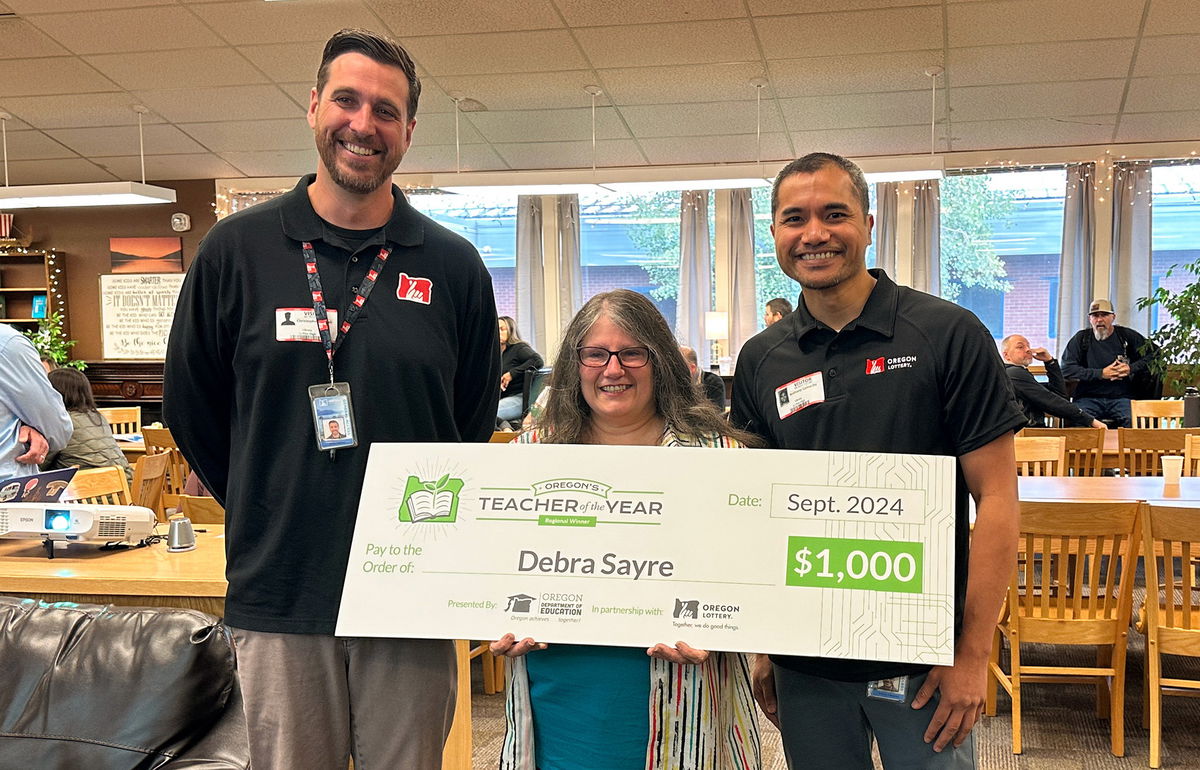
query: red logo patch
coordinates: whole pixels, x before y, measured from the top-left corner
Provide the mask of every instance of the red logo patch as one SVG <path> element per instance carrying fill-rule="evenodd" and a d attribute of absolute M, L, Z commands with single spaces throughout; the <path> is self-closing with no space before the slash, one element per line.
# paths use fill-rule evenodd
<path fill-rule="evenodd" d="M 867 359 L 865 373 L 869 375 L 881 373 L 885 372 L 885 356 L 873 359 Z"/>
<path fill-rule="evenodd" d="M 397 293 L 397 299 L 416 302 L 427 305 L 431 303 L 433 281 L 427 278 L 411 277 L 401 271 Z"/>

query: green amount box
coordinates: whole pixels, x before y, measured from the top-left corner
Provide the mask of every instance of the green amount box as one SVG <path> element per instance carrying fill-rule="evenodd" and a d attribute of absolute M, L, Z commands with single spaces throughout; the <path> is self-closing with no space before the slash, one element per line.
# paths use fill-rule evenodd
<path fill-rule="evenodd" d="M 788 538 L 787 571 L 785 583 L 789 586 L 867 590 L 891 592 L 923 593 L 923 543 L 793 536 Z"/>

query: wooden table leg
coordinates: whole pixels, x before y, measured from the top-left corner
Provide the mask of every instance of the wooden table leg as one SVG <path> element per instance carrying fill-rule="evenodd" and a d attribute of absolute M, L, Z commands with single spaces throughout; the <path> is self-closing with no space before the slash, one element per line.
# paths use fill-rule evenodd
<path fill-rule="evenodd" d="M 465 640 L 454 640 L 458 679 L 456 708 L 453 723 L 446 744 L 443 756 L 443 770 L 471 770 L 472 763 L 471 696 L 469 642 Z"/>

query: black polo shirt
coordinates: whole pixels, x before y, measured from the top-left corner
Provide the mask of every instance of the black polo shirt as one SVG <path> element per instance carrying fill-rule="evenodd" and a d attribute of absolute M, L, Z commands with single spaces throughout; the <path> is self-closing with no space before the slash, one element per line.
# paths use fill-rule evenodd
<path fill-rule="evenodd" d="M 860 315 L 837 333 L 812 317 L 801 294 L 796 311 L 749 340 L 739 354 L 730 420 L 765 438 L 771 447 L 812 450 L 883 452 L 962 456 L 1023 425 L 1025 418 L 1013 400 L 996 346 L 989 332 L 972 313 L 952 303 L 896 284 L 881 270 L 872 269 L 877 282 Z M 779 665 L 830 679 L 860 681 L 923 672 L 928 666 L 855 660 L 774 656 Z M 956 482 L 955 634 L 960 633 L 966 588 L 969 542 L 968 491 L 960 467 Z M 825 397 L 781 419 L 778 388 L 813 373 L 819 373 Z"/>

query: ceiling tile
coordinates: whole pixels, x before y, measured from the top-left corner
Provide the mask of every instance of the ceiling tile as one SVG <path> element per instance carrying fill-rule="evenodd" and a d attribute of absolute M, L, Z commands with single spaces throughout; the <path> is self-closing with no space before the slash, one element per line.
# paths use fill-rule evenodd
<path fill-rule="evenodd" d="M 704 20 L 709 19 L 741 18 L 746 16 L 741 0 L 689 0 L 685 2 L 647 2 L 643 0 L 557 0 L 557 6 L 569 25 L 577 27 L 611 25 L 614 19 L 629 24 Z"/>
<path fill-rule="evenodd" d="M 260 85 L 256 86 L 231 86 L 215 88 L 155 90 L 140 91 L 135 94 L 142 102 L 169 120 L 178 123 L 211 121 L 215 119 L 231 120 L 244 119 L 265 119 L 293 117 L 303 124 L 305 111 L 294 103 L 281 91 L 273 86 Z"/>
<path fill-rule="evenodd" d="M 1059 117 L 1084 114 L 1101 114 L 1116 113 L 1124 87 L 1124 80 L 1099 80 L 1093 81 L 952 88 L 948 97 L 955 122 L 1023 117 Z"/>
<path fill-rule="evenodd" d="M 16 13 L 27 16 L 51 13 L 72 12 L 82 12 L 94 10 L 97 4 L 97 0 L 5 0 L 6 4 Z M 109 8 L 121 8 L 169 5 L 175 4 L 175 0 L 108 0 L 103 4 Z"/>
<path fill-rule="evenodd" d="M 66 55 L 68 51 L 23 18 L 0 18 L 0 59 L 14 59 Z"/>
<path fill-rule="evenodd" d="M 314 85 L 323 47 L 319 43 L 304 42 L 263 45 L 250 45 L 238 47 L 238 51 L 273 81 L 281 83 L 301 82 L 306 84 L 306 90 Z"/>
<path fill-rule="evenodd" d="M 1102 144 L 1111 141 L 1116 115 L 1094 115 L 1062 118 L 1025 118 L 1017 120 L 997 120 L 956 122 L 952 127 L 953 149 L 958 151 L 996 149 L 1022 147 L 1060 146 L 1074 144 Z"/>
<path fill-rule="evenodd" d="M 184 123 L 179 125 L 180 129 L 209 151 L 220 153 L 236 151 L 289 150 L 312 149 L 314 145 L 313 132 L 305 120 L 293 118 L 268 120 L 203 123 Z"/>
<path fill-rule="evenodd" d="M 412 147 L 405 157 L 398 171 L 400 173 L 448 172 L 456 172 L 456 155 L 454 146 L 442 146 Z M 464 145 L 461 149 L 461 171 L 504 170 L 509 168 L 489 145 Z"/>
<path fill-rule="evenodd" d="M 413 143 L 419 145 L 454 145 L 455 139 L 454 114 L 450 113 L 418 114 L 417 123 L 413 136 Z M 484 139 L 471 122 L 474 114 L 465 114 L 459 117 L 459 141 L 463 144 L 484 143 Z"/>
<path fill-rule="evenodd" d="M 758 17 L 765 16 L 813 13 L 816 4 L 810 0 L 748 0 L 747 4 L 752 15 Z M 940 6 L 940 0 L 841 0 L 837 4 L 838 8 L 844 10 L 859 10 L 908 7 L 921 5 Z M 824 10 L 817 6 L 817 11 Z"/>
<path fill-rule="evenodd" d="M 542 72 L 515 74 L 491 74 L 439 77 L 438 82 L 446 90 L 459 92 L 484 104 L 492 111 L 531 109 L 550 109 L 591 106 L 591 96 L 583 90 L 584 85 L 596 84 L 596 75 L 590 70 L 566 70 L 558 72 Z M 608 98 L 602 95 L 597 102 L 600 106 L 608 104 Z"/>
<path fill-rule="evenodd" d="M 189 7 L 226 41 L 232 45 L 310 41 L 320 43 L 313 58 L 314 65 L 318 62 L 324 42 L 337 30 L 345 28 L 378 28 L 378 18 L 358 2 L 271 2 L 194 4 Z"/>
<path fill-rule="evenodd" d="M 910 91 L 873 94 L 856 94 L 833 97 L 811 97 L 780 99 L 779 103 L 791 132 L 848 127 L 899 126 L 918 124 L 930 125 L 930 100 L 928 92 Z M 944 118 L 944 103 L 939 108 L 939 119 Z"/>
<path fill-rule="evenodd" d="M 9 60 L 0 60 L 0 97 L 72 93 L 85 93 L 117 90 L 117 86 L 80 60 L 72 57 Z"/>
<path fill-rule="evenodd" d="M 628 106 L 621 108 L 621 112 L 635 137 L 702 136 L 711 135 L 756 133 L 757 124 L 756 103 L 752 101 L 735 102 L 673 104 Z M 762 130 L 766 133 L 784 131 L 777 109 L 763 109 L 762 114 Z"/>
<path fill-rule="evenodd" d="M 1200 35 L 1177 35 L 1160 37 L 1144 37 L 1139 46 L 1134 74 L 1139 77 L 1184 74 L 1200 74 Z"/>
<path fill-rule="evenodd" d="M 1196 140 L 1196 128 L 1200 123 L 1200 111 L 1177 111 L 1171 112 L 1140 114 L 1126 114 L 1122 116 L 1118 130 L 1116 142 L 1183 141 Z"/>
<path fill-rule="evenodd" d="M 1129 38 L 1098 41 L 1068 41 L 950 49 L 949 54 L 948 76 L 952 87 L 966 86 L 1112 78 L 1127 77 L 1135 40 Z"/>
<path fill-rule="evenodd" d="M 756 99 L 756 90 L 749 81 L 764 74 L 762 65 L 756 61 L 750 63 L 708 64 L 608 69 L 600 71 L 602 83 L 611 102 L 618 105 L 699 102 Z M 762 94 L 764 113 L 770 106 L 771 90 L 767 87 Z"/>
<path fill-rule="evenodd" d="M 591 109 L 571 109 L 515 112 L 488 112 L 471 114 L 471 121 L 487 141 L 515 143 L 533 140 L 554 141 L 590 140 L 592 134 Z M 606 107 L 596 110 L 596 136 L 602 139 L 615 139 L 628 138 L 629 134 L 611 108 Z"/>
<path fill-rule="evenodd" d="M 591 141 L 571 142 L 508 143 L 494 145 L 495 150 L 509 166 L 517 169 L 591 168 L 593 156 Z M 596 167 L 644 165 L 646 161 L 634 140 L 606 140 L 597 142 L 595 155 Z"/>
<path fill-rule="evenodd" d="M 758 62 L 760 57 L 749 20 L 738 19 L 723 21 L 705 21 L 575 29 L 575 34 L 594 67 L 613 68 L 730 62 Z"/>
<path fill-rule="evenodd" d="M 46 134 L 39 131 L 17 131 L 9 130 L 7 134 L 7 150 L 9 161 L 24 160 L 32 160 L 56 158 L 76 158 L 78 154 Z"/>
<path fill-rule="evenodd" d="M 515 31 L 562 28 L 562 23 L 552 4 L 546 0 L 455 0 L 453 12 L 453 23 L 448 23 L 448 8 L 444 0 L 405 0 L 399 3 L 394 0 L 364 0 L 366 4 L 399 36 L 406 38 L 424 35 L 440 35 L 452 30 L 457 33 Z"/>
<path fill-rule="evenodd" d="M 793 132 L 791 136 L 797 157 L 812 152 L 830 152 L 847 156 L 858 157 L 929 152 L 929 127 L 925 126 L 902 126 L 804 131 Z"/>
<path fill-rule="evenodd" d="M 33 126 L 44 129 L 78 127 L 114 126 L 137 125 L 138 116 L 131 107 L 139 102 L 138 98 L 126 92 L 20 97 L 7 98 L 0 102 L 0 106 Z M 143 116 L 143 124 L 162 123 L 164 118 L 152 112 Z"/>
<path fill-rule="evenodd" d="M 1192 34 L 1200 34 L 1200 15 L 1197 11 L 1195 0 L 1154 0 L 1150 5 L 1150 10 L 1144 32 L 1145 35 Z"/>
<path fill-rule="evenodd" d="M 1200 104 L 1200 78 L 1188 75 L 1179 75 L 1166 77 L 1132 78 L 1124 107 L 1127 113 L 1139 113 L 1159 111 L 1170 111 L 1177 105 L 1183 104 L 1194 105 Z M 1200 136 L 1200 125 L 1198 125 L 1193 137 Z"/>
<path fill-rule="evenodd" d="M 130 126 L 117 127 L 60 129 L 48 131 L 49 135 L 81 155 L 88 157 L 122 156 L 137 151 L 139 139 L 136 127 Z M 174 126 L 161 124 L 143 127 L 145 155 L 195 153 L 204 152 L 205 148 L 198 144 Z"/>
<path fill-rule="evenodd" d="M 566 30 L 547 30 L 528 32 L 509 32 L 410 38 L 403 41 L 406 47 L 420 65 L 433 76 L 515 72 L 555 71 L 585 68 L 587 63 Z"/>
<path fill-rule="evenodd" d="M 116 181 L 121 181 L 116 177 L 88 160 L 75 158 L 59 159 L 20 161 L 10 161 L 9 166 L 10 184 L 15 185 L 69 183 Z"/>
<path fill-rule="evenodd" d="M 145 156 L 145 179 L 151 180 L 211 179 L 233 177 L 239 174 L 239 170 L 217 156 L 207 153 L 195 154 Z M 137 181 L 142 178 L 140 157 L 130 156 L 105 158 L 98 160 L 98 164 L 120 179 Z"/>
<path fill-rule="evenodd" d="M 219 156 L 239 171 L 233 176 L 266 177 L 282 177 L 297 176 L 312 173 L 316 170 L 319 161 L 315 148 L 308 150 L 285 150 L 221 152 Z"/>
<path fill-rule="evenodd" d="M 998 2 L 953 4 L 948 7 L 949 46 L 956 47 L 1069 40 L 1099 39 L 1133 37 L 1138 33 L 1143 5 L 1127 0 L 1060 0 L 1050 3 L 1039 0 L 1006 0 Z"/>
<path fill-rule="evenodd" d="M 755 162 L 758 158 L 758 137 L 754 134 L 739 134 L 737 135 L 676 137 L 644 139 L 639 142 L 651 164 L 679 164 L 735 162 Z M 762 139 L 762 158 L 774 159 L 768 169 L 773 174 L 780 159 L 791 157 L 786 135 L 781 134 L 763 134 Z"/>
<path fill-rule="evenodd" d="M 805 53 L 826 54 L 833 50 L 840 54 L 881 53 L 910 50 L 941 49 L 943 44 L 941 9 L 933 7 L 910 7 L 906 8 L 811 14 L 755 19 L 755 27 L 762 42 L 764 54 L 768 59 L 802 58 Z"/>
<path fill-rule="evenodd" d="M 780 97 L 810 96 L 820 94 L 840 94 L 929 89 L 930 80 L 923 70 L 932 65 L 943 65 L 942 50 L 921 50 L 881 54 L 845 55 L 800 59 L 772 60 L 768 62 L 775 94 Z"/>
<path fill-rule="evenodd" d="M 36 16 L 31 19 L 38 28 L 78 54 L 135 52 L 140 51 L 158 51 L 219 45 L 223 42 L 194 15 L 182 7 L 151 7 L 147 8 L 112 10 L 90 10 L 86 12 Z"/>
<path fill-rule="evenodd" d="M 265 78 L 245 59 L 229 48 L 202 48 L 185 51 L 172 52 L 94 55 L 85 57 L 87 62 L 125 88 L 131 90 L 142 90 L 176 88 L 199 88 L 240 85 L 265 82 Z"/>

